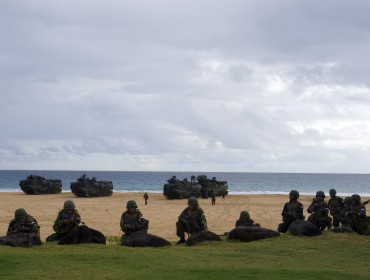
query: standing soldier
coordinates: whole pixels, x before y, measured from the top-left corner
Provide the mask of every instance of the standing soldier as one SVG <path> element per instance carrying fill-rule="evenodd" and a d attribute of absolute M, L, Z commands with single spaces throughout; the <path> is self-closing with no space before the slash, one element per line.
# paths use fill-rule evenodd
<path fill-rule="evenodd" d="M 329 209 L 327 203 L 323 200 L 325 199 L 325 195 L 323 191 L 318 191 L 316 194 L 316 198 L 313 198 L 313 201 L 306 211 L 311 214 L 308 219 L 308 221 L 315 225 L 317 227 L 322 231 L 327 227 L 330 229 L 331 227 L 331 219 L 328 214 L 329 214 Z"/>
<path fill-rule="evenodd" d="M 355 231 L 360 234 L 364 234 L 364 231 L 367 229 L 368 225 L 365 219 L 366 217 L 366 210 L 365 206 L 361 203 L 361 197 L 357 194 L 353 194 L 351 197 L 352 203 L 351 205 L 345 214 L 347 218 L 351 228 Z"/>
<path fill-rule="evenodd" d="M 184 209 L 178 218 L 176 225 L 177 235 L 180 239 L 177 244 L 185 243 L 185 232 L 191 235 L 194 233 L 203 231 L 207 229 L 207 223 L 205 215 L 203 210 L 199 206 L 197 199 L 194 197 L 190 197 L 188 200 L 188 207 Z"/>
<path fill-rule="evenodd" d="M 7 235 L 8 235 L 21 232 L 24 233 L 35 233 L 39 236 L 39 227 L 37 222 L 32 216 L 28 215 L 26 211 L 22 208 L 15 210 L 15 215 L 13 221 L 12 219 L 8 226 Z"/>
<path fill-rule="evenodd" d="M 125 235 L 127 236 L 132 233 L 138 231 L 143 231 L 147 232 L 148 228 L 149 221 L 145 219 L 144 219 L 143 215 L 137 207 L 137 203 L 133 200 L 129 200 L 126 205 L 126 211 L 122 214 L 120 222 L 120 226 Z"/>
<path fill-rule="evenodd" d="M 304 220 L 303 209 L 303 205 L 298 200 L 299 196 L 299 192 L 295 190 L 292 190 L 289 194 L 289 202 L 285 203 L 281 215 L 282 215 L 283 223 L 279 224 L 278 229 L 279 232 L 285 233 L 288 229 L 289 226 L 293 221 L 298 220 Z"/>
<path fill-rule="evenodd" d="M 330 211 L 330 214 L 333 218 L 333 226 L 334 228 L 339 227 L 342 217 L 342 210 L 343 210 L 345 206 L 342 198 L 337 196 L 336 195 L 336 190 L 334 189 L 330 189 L 329 192 L 331 198 L 330 198 L 328 202 L 328 206 Z"/>
<path fill-rule="evenodd" d="M 213 191 L 211 197 L 212 205 L 215 205 L 216 203 L 216 196 L 214 192 Z"/>
<path fill-rule="evenodd" d="M 147 201 L 149 198 L 148 194 L 147 193 L 146 191 L 143 196 L 143 197 L 145 201 L 145 205 L 147 205 Z"/>
<path fill-rule="evenodd" d="M 81 223 L 81 218 L 78 212 L 75 208 L 76 208 L 75 205 L 72 200 L 68 200 L 64 202 L 64 204 L 63 209 L 59 211 L 59 212 L 53 226 L 53 231 L 54 229 L 55 233 L 47 237 L 46 241 L 54 241 L 62 239 L 65 236 L 73 229 Z"/>

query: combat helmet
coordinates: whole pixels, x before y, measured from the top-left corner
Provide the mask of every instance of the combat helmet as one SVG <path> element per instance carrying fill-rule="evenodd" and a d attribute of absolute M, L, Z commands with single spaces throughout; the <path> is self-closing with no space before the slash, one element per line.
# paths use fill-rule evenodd
<path fill-rule="evenodd" d="M 137 208 L 137 204 L 135 200 L 129 200 L 127 203 L 126 207 L 127 209 L 130 208 Z"/>
<path fill-rule="evenodd" d="M 329 194 L 336 194 L 336 190 L 332 188 L 332 189 L 329 190 Z"/>
<path fill-rule="evenodd" d="M 316 193 L 316 197 L 317 199 L 320 195 L 321 196 L 325 198 L 325 195 L 323 191 L 319 191 Z"/>
<path fill-rule="evenodd" d="M 250 216 L 248 211 L 241 211 L 240 215 L 240 219 L 250 219 Z"/>
<path fill-rule="evenodd" d="M 188 205 L 198 205 L 198 201 L 197 198 L 193 197 L 189 197 L 188 201 Z"/>
<path fill-rule="evenodd" d="M 17 220 L 22 219 L 27 217 L 28 215 L 25 210 L 26 209 L 20 208 L 16 210 L 15 213 L 15 220 Z"/>
<path fill-rule="evenodd" d="M 300 198 L 299 197 L 299 192 L 295 190 L 291 190 L 293 191 L 290 191 L 289 196 L 291 196 L 295 198 L 296 199 Z"/>
<path fill-rule="evenodd" d="M 344 204 L 347 206 L 349 206 L 352 202 L 352 201 L 351 197 L 346 197 L 344 200 Z"/>
<path fill-rule="evenodd" d="M 63 206 L 64 210 L 76 209 L 75 208 L 75 204 L 72 202 L 74 201 L 68 200 L 64 202 L 64 208 Z"/>
<path fill-rule="evenodd" d="M 356 202 L 356 203 L 361 201 L 361 199 L 360 195 L 356 194 L 354 194 L 351 196 L 351 200 L 354 202 Z"/>

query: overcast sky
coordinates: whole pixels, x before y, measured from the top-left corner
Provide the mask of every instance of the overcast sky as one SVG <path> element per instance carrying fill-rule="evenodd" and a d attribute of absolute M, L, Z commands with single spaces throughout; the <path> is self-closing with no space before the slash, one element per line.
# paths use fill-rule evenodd
<path fill-rule="evenodd" d="M 70 1 L 22 1 L 0 0 L 0 169 L 197 171 L 370 173 L 370 1 L 289 0 L 269 1 L 200 0 Z"/>

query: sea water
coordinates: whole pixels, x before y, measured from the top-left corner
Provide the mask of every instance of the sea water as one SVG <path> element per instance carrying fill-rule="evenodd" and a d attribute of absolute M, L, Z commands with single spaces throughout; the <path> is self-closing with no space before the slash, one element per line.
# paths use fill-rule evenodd
<path fill-rule="evenodd" d="M 180 180 L 186 178 L 190 181 L 191 176 L 205 175 L 209 178 L 215 177 L 219 181 L 227 181 L 230 194 L 286 194 L 294 189 L 298 191 L 302 194 L 307 194 L 312 195 L 322 189 L 328 196 L 329 189 L 335 188 L 339 196 L 347 196 L 355 193 L 365 196 L 370 196 L 370 174 L 323 174 L 301 173 L 260 173 L 238 172 L 161 172 L 131 171 L 61 171 L 7 170 L 0 170 L 0 192 L 20 192 L 19 182 L 31 174 L 41 176 L 47 179 L 58 179 L 62 180 L 62 188 L 63 192 L 70 192 L 70 184 L 75 181 L 84 174 L 89 177 L 95 177 L 99 181 L 112 181 L 115 192 L 138 192 L 163 193 L 163 186 L 172 176 L 176 176 Z"/>

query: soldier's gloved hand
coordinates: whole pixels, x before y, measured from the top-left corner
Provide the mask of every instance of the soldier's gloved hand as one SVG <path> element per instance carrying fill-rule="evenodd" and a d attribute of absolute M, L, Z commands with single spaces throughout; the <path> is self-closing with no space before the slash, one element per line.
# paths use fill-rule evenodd
<path fill-rule="evenodd" d="M 71 223 L 71 220 L 69 219 L 65 219 L 64 218 L 63 223 L 67 224 Z"/>
<path fill-rule="evenodd" d="M 355 211 L 353 210 L 351 210 L 347 212 L 346 215 L 350 217 L 354 215 L 355 213 Z"/>

